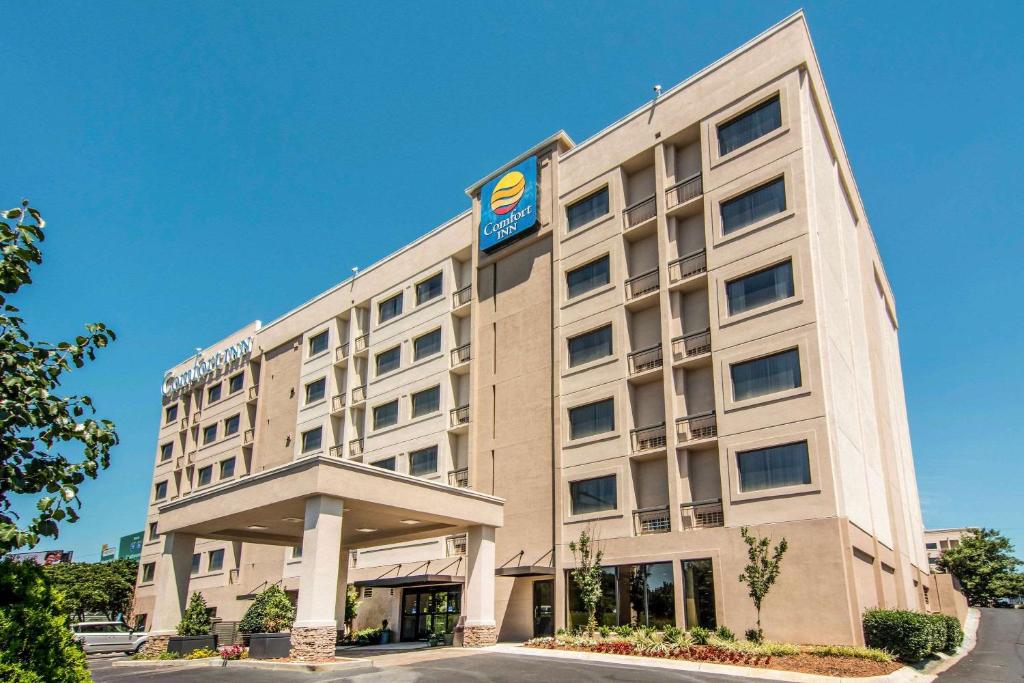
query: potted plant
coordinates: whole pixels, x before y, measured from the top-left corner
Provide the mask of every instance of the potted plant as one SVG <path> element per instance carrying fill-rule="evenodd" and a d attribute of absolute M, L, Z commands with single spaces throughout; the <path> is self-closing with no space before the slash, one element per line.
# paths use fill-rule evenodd
<path fill-rule="evenodd" d="M 177 626 L 177 636 L 172 636 L 168 642 L 168 652 L 184 656 L 196 650 L 203 649 L 215 650 L 217 646 L 217 637 L 211 634 L 211 621 L 206 603 L 201 593 L 197 592 L 192 594 L 187 608 L 183 615 L 182 621 Z"/>
<path fill-rule="evenodd" d="M 255 659 L 287 658 L 290 654 L 290 633 L 282 631 L 290 630 L 295 617 L 295 610 L 286 593 L 278 585 L 271 585 L 259 594 L 246 612 L 239 625 L 239 631 L 249 634 L 249 657 Z"/>

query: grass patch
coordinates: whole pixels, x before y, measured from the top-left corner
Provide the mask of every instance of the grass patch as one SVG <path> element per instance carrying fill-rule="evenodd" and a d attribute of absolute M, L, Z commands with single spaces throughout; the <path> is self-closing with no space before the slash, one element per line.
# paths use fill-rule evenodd
<path fill-rule="evenodd" d="M 808 653 L 819 656 L 832 656 L 865 659 L 878 662 L 890 662 L 894 661 L 893 655 L 887 651 L 875 648 L 853 646 L 831 645 L 820 645 L 810 647 Z"/>

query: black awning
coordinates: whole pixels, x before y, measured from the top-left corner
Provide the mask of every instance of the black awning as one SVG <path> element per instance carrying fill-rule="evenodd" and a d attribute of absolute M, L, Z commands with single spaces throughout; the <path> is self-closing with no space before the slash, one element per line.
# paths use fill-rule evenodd
<path fill-rule="evenodd" d="M 500 567 L 495 570 L 495 576 L 516 577 L 549 576 L 555 576 L 555 569 L 549 566 L 535 565 L 520 565 L 522 566 L 504 567 Z"/>
<path fill-rule="evenodd" d="M 417 585 L 431 585 L 463 583 L 465 577 L 456 575 L 432 574 L 418 574 L 403 576 L 392 576 L 355 581 L 354 586 L 358 588 L 367 587 L 401 587 Z"/>

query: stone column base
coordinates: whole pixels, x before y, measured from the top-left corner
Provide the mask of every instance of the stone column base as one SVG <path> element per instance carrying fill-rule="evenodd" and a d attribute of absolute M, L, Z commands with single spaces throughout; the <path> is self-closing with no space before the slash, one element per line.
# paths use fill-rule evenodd
<path fill-rule="evenodd" d="M 293 627 L 291 633 L 291 658 L 304 661 L 323 661 L 335 658 L 336 627 Z"/>
<path fill-rule="evenodd" d="M 476 625 L 478 626 L 465 626 L 464 630 L 463 641 L 464 647 L 483 647 L 496 644 L 496 626 Z"/>
<path fill-rule="evenodd" d="M 138 651 L 145 655 L 156 655 L 167 652 L 170 635 L 151 635 L 143 644 Z"/>

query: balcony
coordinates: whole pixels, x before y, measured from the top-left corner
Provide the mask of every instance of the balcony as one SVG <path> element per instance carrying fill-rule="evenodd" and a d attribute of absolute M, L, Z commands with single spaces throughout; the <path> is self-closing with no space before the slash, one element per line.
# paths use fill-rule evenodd
<path fill-rule="evenodd" d="M 248 446 L 252 445 L 254 441 L 254 429 L 249 428 L 245 430 L 243 434 L 243 445 Z"/>
<path fill-rule="evenodd" d="M 360 403 L 366 400 L 367 386 L 365 384 L 354 387 L 351 392 L 353 405 Z"/>
<path fill-rule="evenodd" d="M 332 415 L 342 412 L 346 405 L 346 394 L 342 393 L 332 395 L 331 410 Z"/>
<path fill-rule="evenodd" d="M 657 216 L 656 197 L 653 195 L 628 207 L 624 211 L 624 230 L 630 230 L 653 220 Z"/>
<path fill-rule="evenodd" d="M 339 366 L 345 363 L 348 359 L 350 346 L 349 343 L 345 343 L 336 347 L 334 364 Z"/>
<path fill-rule="evenodd" d="M 635 535 L 644 535 L 661 533 L 665 533 L 671 531 L 671 519 L 668 505 L 640 509 L 633 511 L 633 517 L 634 531 Z"/>
<path fill-rule="evenodd" d="M 463 468 L 449 471 L 448 476 L 448 482 L 450 486 L 461 488 L 469 488 L 468 466 L 467 468 Z"/>
<path fill-rule="evenodd" d="M 471 344 L 467 343 L 452 350 L 450 355 L 451 359 L 451 368 L 458 374 L 463 374 L 468 371 L 468 363 L 471 359 Z"/>
<path fill-rule="evenodd" d="M 450 410 L 450 424 L 451 428 L 456 428 L 470 424 L 470 407 L 468 404 L 460 407 Z"/>
<path fill-rule="evenodd" d="M 664 422 L 659 424 L 631 430 L 631 444 L 633 453 L 641 453 L 661 449 L 666 447 L 666 427 Z"/>
<path fill-rule="evenodd" d="M 446 538 L 446 556 L 451 557 L 465 555 L 467 551 L 468 540 L 466 535 L 460 535 L 458 536 L 451 536 Z"/>
<path fill-rule="evenodd" d="M 724 523 L 723 507 L 720 499 L 690 502 L 681 504 L 682 526 L 684 530 L 703 528 L 723 527 Z"/>
<path fill-rule="evenodd" d="M 180 420 L 179 427 L 179 431 L 185 431 L 188 427 L 189 421 L 188 417 L 185 417 Z"/>
<path fill-rule="evenodd" d="M 356 354 L 361 354 L 367 352 L 369 345 L 369 334 L 364 334 L 357 337 L 353 340 L 354 352 Z"/>
<path fill-rule="evenodd" d="M 672 340 L 672 346 L 673 360 L 678 363 L 710 353 L 711 349 L 711 337 L 710 330 L 707 329 L 702 331 L 688 334 L 677 337 Z"/>
<path fill-rule="evenodd" d="M 717 438 L 717 416 L 714 410 L 708 412 L 681 417 L 676 420 L 677 442 L 681 444 L 709 439 Z"/>
<path fill-rule="evenodd" d="M 336 458 L 344 458 L 343 445 L 334 445 L 329 447 L 329 456 Z"/>
<path fill-rule="evenodd" d="M 691 253 L 669 263 L 668 272 L 671 289 L 682 289 L 687 282 L 696 282 L 695 277 L 707 272 L 707 259 L 706 248 Z"/>
<path fill-rule="evenodd" d="M 259 393 L 259 389 L 258 385 L 254 385 L 249 387 L 247 401 L 252 402 L 257 401 Z"/>
<path fill-rule="evenodd" d="M 657 268 L 628 279 L 625 282 L 625 297 L 627 302 L 633 302 L 645 296 L 658 291 L 659 287 L 659 270 Z"/>
<path fill-rule="evenodd" d="M 663 361 L 662 346 L 660 344 L 630 353 L 627 357 L 628 369 L 630 376 L 642 374 L 663 367 Z"/>
<path fill-rule="evenodd" d="M 452 295 L 452 306 L 453 312 L 460 316 L 468 313 L 468 307 L 472 298 L 472 288 L 470 284 L 456 291 Z"/>
<path fill-rule="evenodd" d="M 667 209 L 670 214 L 681 212 L 683 211 L 683 206 L 702 195 L 703 191 L 701 174 L 699 172 L 687 178 L 670 187 L 666 192 L 666 205 Z"/>
<path fill-rule="evenodd" d="M 363 454 L 364 450 L 364 442 L 363 438 L 358 438 L 350 440 L 349 445 L 349 450 L 350 456 L 358 456 Z"/>

